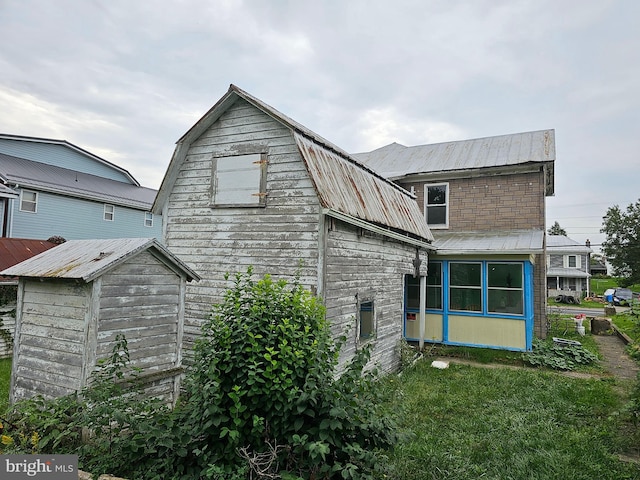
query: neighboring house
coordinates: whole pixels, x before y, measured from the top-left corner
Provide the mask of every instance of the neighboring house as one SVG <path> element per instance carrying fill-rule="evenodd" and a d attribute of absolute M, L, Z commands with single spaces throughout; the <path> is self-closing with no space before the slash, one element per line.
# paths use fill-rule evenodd
<path fill-rule="evenodd" d="M 478 346 L 516 350 L 531 350 L 533 336 L 546 337 L 545 232 L 545 197 L 554 194 L 555 139 L 553 129 L 437 144 L 408 147 L 395 143 L 354 157 L 407 190 L 414 192 L 435 238 L 436 252 L 429 258 L 427 296 L 427 339 L 437 343 Z M 417 298 L 418 284 L 411 276 L 406 276 L 405 335 L 408 340 L 416 340 L 418 335 L 417 319 L 421 310 Z"/>
<path fill-rule="evenodd" d="M 68 240 L 77 239 L 136 237 L 160 237 L 162 230 L 162 216 L 152 214 L 150 210 L 156 194 L 155 190 L 142 187 L 129 172 L 101 158 L 66 141 L 13 135 L 0 134 L 0 234 L 4 237 L 43 239 L 58 235 Z"/>
<path fill-rule="evenodd" d="M 555 297 L 561 295 L 567 295 L 579 299 L 590 295 L 589 280 L 590 276 L 590 256 L 592 249 L 587 245 L 581 244 L 564 235 L 547 235 L 547 279 L 548 297 Z"/>
<path fill-rule="evenodd" d="M 337 335 L 346 334 L 347 342 L 343 350 L 343 360 L 361 346 L 375 339 L 372 360 L 384 370 L 392 370 L 399 365 L 398 345 L 402 338 L 403 321 L 404 276 L 415 274 L 424 278 L 432 236 L 413 195 L 358 163 L 346 152 L 244 91 L 232 85 L 224 96 L 179 140 L 152 210 L 164 218 L 164 243 L 202 277 L 198 285 L 187 285 L 185 321 L 185 354 L 199 333 L 202 321 L 210 314 L 211 304 L 220 301 L 235 272 L 245 272 L 250 265 L 257 276 L 269 275 L 290 280 L 299 277 L 301 283 L 324 299 L 327 317 Z M 233 274 L 225 281 L 226 272 Z"/>

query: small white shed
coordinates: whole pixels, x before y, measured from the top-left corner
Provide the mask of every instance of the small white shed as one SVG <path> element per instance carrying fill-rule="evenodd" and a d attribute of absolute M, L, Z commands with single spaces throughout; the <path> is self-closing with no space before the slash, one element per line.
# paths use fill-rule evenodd
<path fill-rule="evenodd" d="M 182 364 L 182 340 L 184 320 L 184 298 L 186 282 L 199 279 L 198 275 L 155 239 L 133 238 L 129 239 L 78 240 L 68 241 L 0 273 L 19 277 L 16 317 L 16 329 L 10 395 L 11 403 L 39 394 L 51 398 L 78 391 L 85 386 L 98 361 L 110 355 L 117 334 L 124 334 L 127 341 L 132 366 L 141 368 L 151 394 L 163 396 L 173 403 L 177 395 Z"/>

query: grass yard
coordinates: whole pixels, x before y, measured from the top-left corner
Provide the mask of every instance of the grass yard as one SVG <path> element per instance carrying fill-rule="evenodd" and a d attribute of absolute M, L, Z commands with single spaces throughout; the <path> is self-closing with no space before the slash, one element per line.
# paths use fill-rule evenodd
<path fill-rule="evenodd" d="M 4 413 L 8 407 L 9 401 L 10 380 L 11 376 L 11 361 L 10 357 L 5 359 L 0 359 L 0 414 Z"/>
<path fill-rule="evenodd" d="M 619 412 L 624 402 L 621 391 L 630 386 L 615 384 L 613 380 L 584 380 L 532 369 L 490 368 L 453 365 L 444 370 L 431 368 L 429 360 L 421 362 L 398 378 L 389 380 L 394 397 L 389 404 L 390 409 L 401 412 L 403 426 L 411 435 L 411 439 L 397 447 L 391 458 L 396 470 L 394 477 L 405 479 L 546 479 L 640 479 L 640 464 L 619 461 L 617 453 L 633 453 L 633 435 L 623 434 Z"/>

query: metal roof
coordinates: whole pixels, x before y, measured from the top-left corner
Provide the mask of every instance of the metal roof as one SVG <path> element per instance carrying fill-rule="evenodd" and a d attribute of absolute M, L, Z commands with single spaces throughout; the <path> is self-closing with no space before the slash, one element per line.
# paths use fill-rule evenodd
<path fill-rule="evenodd" d="M 31 239 L 14 238 L 0 237 L 0 271 L 17 264 L 38 254 L 48 250 L 56 246 L 56 244 L 48 241 Z"/>
<path fill-rule="evenodd" d="M 156 190 L 101 177 L 0 153 L 0 179 L 6 184 L 29 188 L 119 205 L 150 211 L 156 194 Z"/>
<path fill-rule="evenodd" d="M 564 235 L 547 235 L 547 253 L 556 253 L 560 252 L 567 253 L 573 252 L 580 253 L 591 253 L 592 249 L 584 244 L 582 244 Z"/>
<path fill-rule="evenodd" d="M 315 186 L 323 206 L 345 215 L 344 219 L 350 217 L 384 226 L 414 235 L 428 242 L 433 238 L 423 216 L 420 212 L 413 195 L 356 160 L 349 154 L 332 143 L 255 97 L 232 84 L 226 94 L 194 125 L 179 139 L 172 158 L 153 206 L 153 211 L 160 213 L 176 179 L 191 143 L 198 139 L 219 117 L 239 99 L 243 99 L 285 126 L 292 130 Z"/>
<path fill-rule="evenodd" d="M 186 275 L 188 280 L 200 280 L 199 276 L 165 247 L 153 238 L 125 238 L 119 239 L 70 240 L 27 260 L 0 272 L 0 275 L 20 277 L 77 279 L 89 282 L 145 250 L 152 250 L 156 257 L 176 272 Z"/>
<path fill-rule="evenodd" d="M 317 192 L 320 201 L 323 207 L 363 220 L 413 234 L 428 241 L 432 241 L 433 237 L 414 198 L 391 182 L 373 174 L 358 163 L 340 155 L 299 134 L 294 134 L 297 143 Z"/>
<path fill-rule="evenodd" d="M 77 152 L 98 162 L 108 166 L 124 174 L 135 185 L 140 186 L 139 182 L 125 169 L 104 159 L 65 140 L 61 140 L 27 136 L 4 134 L 0 133 L 0 138 L 9 140 L 18 141 L 59 145 Z"/>
<path fill-rule="evenodd" d="M 458 141 L 409 147 L 394 143 L 370 152 L 354 154 L 355 158 L 388 178 L 397 179 L 414 174 L 472 170 L 493 167 L 515 166 L 524 164 L 555 161 L 555 134 L 553 129 Z"/>
<path fill-rule="evenodd" d="M 434 232 L 436 252 L 437 255 L 461 255 L 484 254 L 494 255 L 507 254 L 536 254 L 544 252 L 543 244 L 545 232 L 541 230 L 514 230 L 508 231 L 456 232 Z"/>
<path fill-rule="evenodd" d="M 547 277 L 557 277 L 580 278 L 588 278 L 592 275 L 584 271 L 574 268 L 548 268 L 546 274 Z"/>

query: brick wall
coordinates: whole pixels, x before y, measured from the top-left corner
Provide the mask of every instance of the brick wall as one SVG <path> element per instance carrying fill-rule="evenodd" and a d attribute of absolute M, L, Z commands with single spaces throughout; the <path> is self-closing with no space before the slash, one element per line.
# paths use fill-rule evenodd
<path fill-rule="evenodd" d="M 449 231 L 473 231 L 523 229 L 545 229 L 544 188 L 544 178 L 542 172 L 516 174 L 449 180 Z M 419 207 L 424 208 L 424 184 L 433 182 L 420 182 L 418 183 L 401 183 L 403 187 L 410 190 L 413 185 Z"/>

